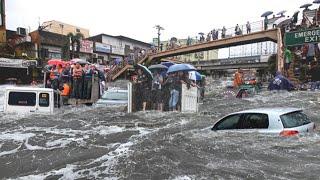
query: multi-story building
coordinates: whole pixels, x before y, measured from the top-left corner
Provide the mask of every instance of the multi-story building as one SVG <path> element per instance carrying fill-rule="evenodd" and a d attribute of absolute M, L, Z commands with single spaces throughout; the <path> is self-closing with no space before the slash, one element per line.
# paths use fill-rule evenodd
<path fill-rule="evenodd" d="M 5 2 L 4 0 L 0 0 L 0 46 L 4 46 L 6 43 L 6 30 L 5 15 Z"/>
<path fill-rule="evenodd" d="M 37 57 L 42 60 L 51 59 L 68 59 L 69 57 L 68 52 L 69 54 L 69 39 L 67 36 L 55 33 L 45 31 L 41 31 L 37 30 L 30 33 L 31 38 L 32 42 L 35 46 L 35 50 L 36 56 Z"/>
<path fill-rule="evenodd" d="M 98 58 L 104 61 L 112 61 L 116 59 L 120 59 L 121 60 L 125 57 L 131 55 L 129 54 L 134 53 L 135 49 L 142 49 L 146 50 L 151 48 L 151 44 L 147 43 L 137 40 L 123 36 L 113 36 L 105 34 L 100 34 L 89 38 L 88 39 L 95 42 L 94 49 L 94 53 L 96 53 Z"/>
<path fill-rule="evenodd" d="M 54 20 L 50 20 L 52 21 L 47 21 L 42 24 L 43 27 L 47 27 L 43 30 L 50 32 L 63 35 L 67 35 L 70 33 L 75 34 L 80 33 L 85 37 L 83 38 L 88 38 L 89 36 L 89 30 L 87 29 L 76 26 L 61 22 Z"/>

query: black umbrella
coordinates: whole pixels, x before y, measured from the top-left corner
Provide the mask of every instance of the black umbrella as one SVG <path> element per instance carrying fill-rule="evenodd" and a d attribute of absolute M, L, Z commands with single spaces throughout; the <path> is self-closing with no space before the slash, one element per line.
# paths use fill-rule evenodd
<path fill-rule="evenodd" d="M 158 65 L 152 65 L 147 68 L 152 71 L 155 70 L 166 70 L 169 68 L 167 66 L 160 64 L 156 64 Z"/>
<path fill-rule="evenodd" d="M 301 8 L 305 8 L 306 9 L 310 6 L 312 6 L 312 4 L 308 3 L 306 4 L 305 4 L 299 7 Z"/>
<path fill-rule="evenodd" d="M 260 16 L 263 17 L 265 17 L 270 15 L 274 13 L 272 11 L 268 11 L 264 13 Z"/>
<path fill-rule="evenodd" d="M 178 40 L 176 37 L 172 37 L 170 40 L 170 41 L 175 42 L 179 41 Z"/>
<path fill-rule="evenodd" d="M 282 15 L 288 11 L 284 10 L 277 13 L 277 15 L 279 15 L 284 16 Z"/>
<path fill-rule="evenodd" d="M 137 68 L 141 69 L 144 73 L 149 79 L 153 79 L 153 77 L 152 73 L 147 67 L 140 64 L 135 65 L 135 68 Z"/>
<path fill-rule="evenodd" d="M 320 4 L 320 0 L 314 0 L 313 3 L 318 4 Z"/>

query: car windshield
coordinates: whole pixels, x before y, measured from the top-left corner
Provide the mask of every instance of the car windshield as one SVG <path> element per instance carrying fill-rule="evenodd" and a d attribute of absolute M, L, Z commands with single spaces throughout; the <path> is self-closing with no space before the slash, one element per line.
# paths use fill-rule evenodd
<path fill-rule="evenodd" d="M 128 96 L 126 92 L 107 92 L 103 94 L 102 99 L 107 100 L 127 100 L 128 98 Z"/>
<path fill-rule="evenodd" d="M 295 111 L 297 112 L 293 112 L 286 114 L 280 116 L 281 120 L 283 124 L 284 128 L 291 128 L 301 126 L 307 124 L 309 124 L 311 122 L 309 118 L 301 111 Z"/>

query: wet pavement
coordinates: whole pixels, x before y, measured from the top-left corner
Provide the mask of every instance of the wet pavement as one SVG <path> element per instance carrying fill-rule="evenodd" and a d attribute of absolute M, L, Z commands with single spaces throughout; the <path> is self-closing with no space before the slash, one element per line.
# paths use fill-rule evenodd
<path fill-rule="evenodd" d="M 130 114 L 124 113 L 123 108 L 115 107 L 106 108 L 98 107 L 69 107 L 52 115 L 45 115 L 1 114 L 0 121 L 0 178 L 25 179 L 148 179 L 246 179 L 319 179 L 320 161 L 320 131 L 287 138 L 272 135 L 247 133 L 214 132 L 210 130 L 215 121 L 226 114 L 241 110 L 260 107 L 294 107 L 303 108 L 319 128 L 320 122 L 320 105 L 318 101 L 319 91 L 313 92 L 307 91 L 274 93 L 265 91 L 253 97 L 245 99 L 224 98 L 225 91 L 218 81 L 210 81 L 211 85 L 207 88 L 208 96 L 200 107 L 200 112 L 192 114 L 184 113 L 166 112 L 162 113 L 154 111 L 140 112 Z"/>

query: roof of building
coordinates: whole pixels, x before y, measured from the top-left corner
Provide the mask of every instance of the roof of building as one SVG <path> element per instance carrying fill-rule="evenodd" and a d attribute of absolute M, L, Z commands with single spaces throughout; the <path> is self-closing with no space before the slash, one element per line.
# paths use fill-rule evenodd
<path fill-rule="evenodd" d="M 60 21 L 54 20 L 49 20 L 51 21 L 47 21 L 43 22 L 43 24 L 54 23 L 62 24 L 72 26 L 74 27 L 83 29 L 89 31 L 89 29 L 77 26 L 66 23 Z"/>
<path fill-rule="evenodd" d="M 114 36 L 102 33 L 103 34 L 99 34 L 95 36 L 89 37 L 88 39 L 92 40 L 96 39 L 100 39 L 100 37 L 105 36 L 115 38 L 122 40 L 124 40 L 135 43 L 150 47 L 152 46 L 151 44 L 141 41 L 137 40 L 124 36 L 120 35 L 118 36 Z"/>

